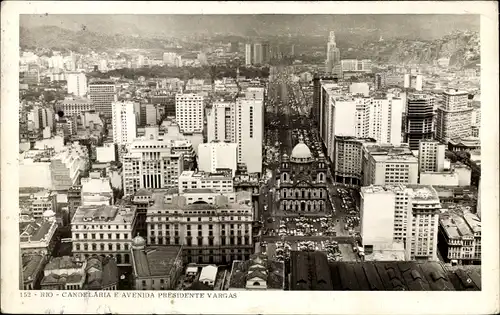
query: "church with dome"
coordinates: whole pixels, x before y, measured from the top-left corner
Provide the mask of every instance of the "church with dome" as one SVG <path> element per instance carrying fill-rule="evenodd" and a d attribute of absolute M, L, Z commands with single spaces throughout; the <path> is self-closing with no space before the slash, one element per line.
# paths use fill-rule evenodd
<path fill-rule="evenodd" d="M 300 137 L 298 144 L 293 149 L 289 157 L 286 153 L 282 156 L 279 175 L 280 180 L 279 185 L 279 209 L 286 214 L 291 213 L 306 215 L 308 214 L 325 212 L 328 200 L 327 191 L 327 167 L 324 155 L 320 154 L 316 159 L 312 154 L 308 146 L 307 146 Z"/>

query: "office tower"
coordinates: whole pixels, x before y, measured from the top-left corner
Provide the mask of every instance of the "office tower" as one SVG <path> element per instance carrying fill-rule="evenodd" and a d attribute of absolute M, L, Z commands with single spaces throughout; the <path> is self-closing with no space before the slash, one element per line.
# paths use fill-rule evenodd
<path fill-rule="evenodd" d="M 405 114 L 404 141 L 409 144 L 411 150 L 418 150 L 420 141 L 433 139 L 433 127 L 434 105 L 435 100 L 433 96 L 425 94 L 409 94 L 407 100 Z"/>
<path fill-rule="evenodd" d="M 253 55 L 253 63 L 255 64 L 259 64 L 259 65 L 263 63 L 263 47 L 261 43 L 256 43 L 254 44 Z"/>
<path fill-rule="evenodd" d="M 54 120 L 55 116 L 54 112 L 52 108 L 45 108 L 36 106 L 27 114 L 28 124 L 28 128 L 36 132 L 44 130 L 48 126 L 52 131 L 54 128 Z"/>
<path fill-rule="evenodd" d="M 67 79 L 67 90 L 68 94 L 72 94 L 76 96 L 83 96 L 87 94 L 87 79 L 85 74 L 83 73 L 67 73 L 66 77 Z"/>
<path fill-rule="evenodd" d="M 251 197 L 250 192 L 226 193 L 211 193 L 196 189 L 185 193 L 175 194 L 162 192 L 153 195 L 154 204 L 148 209 L 147 216 L 147 245 L 182 245 L 184 256 L 188 263 L 225 264 L 237 259 L 247 259 L 253 251 L 252 228 L 253 215 Z M 224 218 L 224 220 L 214 220 L 214 218 Z M 233 211 L 230 217 L 228 211 Z M 175 209 L 174 213 L 171 209 Z"/>
<path fill-rule="evenodd" d="M 114 143 L 120 145 L 124 145 L 132 142 L 135 137 L 136 139 L 136 116 L 134 112 L 134 102 L 123 101 L 121 102 L 112 102 L 112 118 L 113 140 Z"/>
<path fill-rule="evenodd" d="M 226 102 L 220 101 L 214 103 L 210 111 L 207 116 L 207 134 L 208 142 L 219 141 L 236 142 L 236 124 L 235 126 L 236 102 Z"/>
<path fill-rule="evenodd" d="M 203 96 L 195 94 L 176 94 L 175 100 L 176 104 L 176 121 L 179 125 L 180 129 L 184 132 L 192 133 L 195 132 L 203 132 L 204 114 L 204 100 Z"/>
<path fill-rule="evenodd" d="M 386 74 L 384 73 L 376 73 L 375 76 L 375 90 L 379 90 L 383 89 L 386 85 Z"/>
<path fill-rule="evenodd" d="M 335 39 L 335 35 L 334 31 L 330 31 L 329 38 L 329 40 L 327 44 L 327 50 L 326 69 L 326 73 L 330 74 L 331 73 L 333 72 L 335 66 L 340 65 L 340 50 L 337 48 Z"/>
<path fill-rule="evenodd" d="M 177 187 L 177 179 L 183 170 L 183 163 L 182 154 L 178 152 L 174 152 L 170 143 L 159 138 L 159 127 L 146 127 L 146 136 L 134 139 L 130 145 L 130 147 L 123 157 L 123 177 L 124 195 L 131 195 L 143 188 L 149 189 L 166 188 L 172 188 Z"/>
<path fill-rule="evenodd" d="M 210 143 L 203 143 L 198 146 L 198 169 L 201 171 L 215 173 L 219 169 L 231 169 L 233 176 L 237 167 L 237 143 L 213 142 Z"/>
<path fill-rule="evenodd" d="M 262 55 L 263 63 L 267 63 L 270 61 L 271 57 L 270 45 L 269 42 L 263 42 L 262 45 Z"/>
<path fill-rule="evenodd" d="M 117 101 L 117 98 L 114 81 L 109 81 L 97 80 L 89 83 L 88 92 L 89 99 L 93 101 L 95 106 L 95 110 L 103 115 L 108 118 L 112 116 L 112 103 Z"/>
<path fill-rule="evenodd" d="M 419 172 L 441 172 L 444 170 L 444 166 L 445 154 L 446 146 L 434 140 L 420 140 L 418 159 L 419 157 Z"/>
<path fill-rule="evenodd" d="M 335 182 L 351 185 L 361 185 L 363 179 L 362 174 L 363 168 L 362 170 L 363 145 L 366 143 L 376 143 L 375 139 L 365 138 L 359 138 L 347 136 L 335 136 L 335 147 L 333 164 L 334 172 L 334 178 Z"/>
<path fill-rule="evenodd" d="M 253 49 L 254 46 L 250 43 L 247 43 L 245 46 L 245 65 L 252 65 L 253 63 L 253 59 L 251 58 L 255 57 L 252 55 L 254 54 Z"/>
<path fill-rule="evenodd" d="M 360 209 L 361 219 L 361 234 L 365 248 L 388 245 L 395 243 L 404 243 L 406 260 L 437 260 L 437 247 L 439 223 L 439 215 L 441 207 L 437 192 L 432 186 L 422 185 L 397 185 L 395 186 L 370 186 L 361 188 L 361 205 Z"/>
<path fill-rule="evenodd" d="M 414 156 L 408 145 L 404 144 L 397 146 L 388 144 L 384 145 L 374 144 L 366 143 L 363 149 L 363 186 L 376 185 L 418 184 L 418 158 Z"/>
<path fill-rule="evenodd" d="M 474 109 L 468 106 L 468 92 L 456 90 L 449 90 L 444 92 L 443 93 L 443 100 L 439 107 L 438 106 L 437 115 L 436 138 L 442 142 L 447 143 L 451 140 L 457 138 L 464 138 L 471 135 L 471 121 L 472 113 Z"/>
<path fill-rule="evenodd" d="M 255 99 L 239 98 L 236 100 L 235 115 L 236 141 L 234 142 L 238 144 L 238 162 L 247 164 L 248 173 L 261 173 L 262 169 L 262 150 L 263 132 L 264 128 L 263 123 L 263 99 Z"/>

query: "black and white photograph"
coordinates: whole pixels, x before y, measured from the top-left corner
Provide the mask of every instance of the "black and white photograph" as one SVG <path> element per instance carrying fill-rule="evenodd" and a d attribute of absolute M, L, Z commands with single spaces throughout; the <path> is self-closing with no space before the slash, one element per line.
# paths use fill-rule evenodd
<path fill-rule="evenodd" d="M 498 100 L 483 92 L 485 64 L 482 16 L 477 13 L 356 13 L 354 2 L 350 13 L 204 13 L 193 10 L 179 14 L 156 11 L 146 13 L 45 13 L 42 8 L 35 13 L 19 14 L 18 47 L 17 59 L 9 60 L 18 89 L 10 91 L 17 103 L 6 104 L 17 117 L 6 117 L 2 107 L 2 149 L 11 150 L 15 179 L 2 179 L 2 222 L 5 198 L 16 199 L 10 202 L 8 224 L 17 248 L 9 251 L 9 269 L 18 276 L 12 280 L 16 298 L 38 298 L 47 303 L 53 298 L 108 299 L 130 297 L 137 305 L 163 299 L 165 307 L 175 307 L 178 298 L 204 303 L 202 298 L 216 298 L 210 303 L 243 303 L 241 293 L 303 291 L 468 291 L 499 290 L 486 283 L 498 278 L 498 272 L 485 278 L 499 259 L 486 266 L 483 255 L 498 256 L 498 246 L 489 246 L 483 235 L 482 221 L 498 218 L 498 174 L 492 179 L 498 168 L 498 128 L 498 120 L 484 127 L 490 113 L 498 113 Z M 498 90 L 498 70 L 489 67 L 488 78 Z M 98 314 L 123 313 L 102 302 Z M 12 130 L 3 129 L 6 123 L 17 125 Z M 53 306 L 48 312 L 65 313 Z M 5 135 L 13 145 L 5 148 Z M 15 192 L 6 196 L 4 186 Z M 498 223 L 486 223 L 498 229 Z"/>

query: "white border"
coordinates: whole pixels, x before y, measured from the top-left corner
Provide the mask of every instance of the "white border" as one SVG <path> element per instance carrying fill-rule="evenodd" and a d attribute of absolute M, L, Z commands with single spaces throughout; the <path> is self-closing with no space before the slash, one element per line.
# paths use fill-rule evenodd
<path fill-rule="evenodd" d="M 1 290 L 1 312 L 38 313 L 50 311 L 54 313 L 95 313 L 105 305 L 114 313 L 143 313 L 280 314 L 290 313 L 301 314 L 388 314 L 489 314 L 499 313 L 499 259 L 498 174 L 498 9 L 496 3 L 487 1 L 455 2 L 309 2 L 305 3 L 293 2 L 266 3 L 262 2 L 182 2 L 178 3 L 144 2 L 18 2 L 2 2 L 1 37 L 1 102 L 1 190 Z M 46 13 L 101 14 L 237 14 L 261 13 L 290 14 L 406 14 L 481 14 L 481 70 L 482 134 L 482 180 L 482 257 L 482 292 L 474 292 L 302 292 L 294 291 L 280 292 L 238 292 L 237 299 L 115 299 L 39 298 L 21 299 L 18 289 L 19 259 L 17 222 L 18 196 L 18 119 L 18 92 L 19 14 L 42 14 Z"/>

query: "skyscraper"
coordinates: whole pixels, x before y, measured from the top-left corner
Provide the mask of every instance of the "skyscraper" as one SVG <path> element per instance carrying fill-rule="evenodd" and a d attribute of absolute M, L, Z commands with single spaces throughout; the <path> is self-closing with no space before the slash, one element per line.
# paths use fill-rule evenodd
<path fill-rule="evenodd" d="M 180 129 L 184 132 L 203 132 L 204 108 L 204 103 L 203 96 L 195 94 L 176 94 L 176 120 L 179 125 Z"/>
<path fill-rule="evenodd" d="M 117 101 L 115 86 L 114 81 L 104 80 L 98 80 L 89 83 L 88 93 L 90 98 L 93 102 L 95 106 L 95 110 L 108 118 L 112 116 L 112 103 Z"/>
<path fill-rule="evenodd" d="M 235 142 L 236 140 L 235 129 L 235 109 L 236 105 L 235 102 L 224 102 L 220 101 L 213 104 L 211 109 L 207 116 L 207 134 L 208 142 L 217 141 L 222 141 Z"/>
<path fill-rule="evenodd" d="M 433 127 L 434 105 L 435 100 L 433 96 L 425 94 L 412 94 L 408 96 L 405 113 L 406 117 L 405 120 L 404 137 L 404 141 L 409 144 L 411 150 L 418 150 L 419 146 L 420 140 L 428 140 L 433 139 Z"/>
<path fill-rule="evenodd" d="M 472 131 L 471 126 L 471 120 L 473 108 L 468 106 L 468 92 L 456 90 L 450 90 L 443 92 L 442 102 L 438 108 L 437 112 L 436 127 L 436 138 L 445 143 L 454 138 L 464 138 L 470 136 Z"/>
<path fill-rule="evenodd" d="M 256 64 L 262 64 L 263 62 L 263 45 L 260 43 L 256 43 L 254 44 L 253 55 L 253 63 Z"/>
<path fill-rule="evenodd" d="M 73 94 L 76 96 L 83 96 L 88 93 L 87 92 L 87 79 L 85 73 L 67 73 L 67 90 L 68 94 Z"/>
<path fill-rule="evenodd" d="M 262 169 L 262 157 L 263 125 L 263 99 L 258 99 L 238 98 L 236 102 L 235 120 L 235 129 L 237 125 L 236 138 L 236 143 L 238 143 L 238 163 L 246 163 L 248 172 L 253 173 L 261 173 Z"/>
<path fill-rule="evenodd" d="M 419 157 L 419 172 L 441 172 L 444 170 L 445 150 L 445 145 L 441 144 L 437 141 L 433 140 L 420 140 L 418 159 Z"/>
<path fill-rule="evenodd" d="M 340 51 L 337 47 L 336 42 L 335 35 L 334 31 L 330 31 L 329 38 L 329 40 L 327 44 L 327 50 L 326 69 L 326 73 L 331 74 L 334 69 L 334 67 L 340 64 Z"/>
<path fill-rule="evenodd" d="M 263 42 L 262 45 L 262 55 L 263 63 L 267 63 L 270 61 L 271 57 L 270 46 L 269 42 Z"/>
<path fill-rule="evenodd" d="M 245 63 L 246 65 L 250 65 L 253 64 L 253 47 L 254 47 L 251 43 L 247 43 L 245 46 Z"/>
<path fill-rule="evenodd" d="M 112 102 L 112 120 L 113 138 L 113 142 L 117 144 L 122 145 L 130 143 L 136 138 L 136 116 L 134 112 L 134 102 L 125 102 Z"/>

